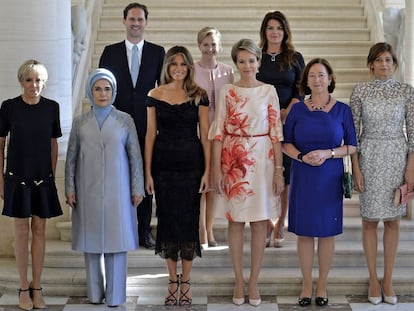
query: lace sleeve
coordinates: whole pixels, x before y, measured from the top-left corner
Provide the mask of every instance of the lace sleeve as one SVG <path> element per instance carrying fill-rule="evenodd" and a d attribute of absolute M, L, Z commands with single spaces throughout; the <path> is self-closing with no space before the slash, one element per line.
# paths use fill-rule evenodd
<path fill-rule="evenodd" d="M 80 124 L 80 119 L 76 118 L 73 122 L 69 138 L 66 157 L 65 170 L 65 194 L 72 193 L 76 193 L 75 184 L 76 161 L 78 156 L 79 148 L 79 139 L 78 132 Z"/>
<path fill-rule="evenodd" d="M 141 195 L 145 196 L 144 187 L 143 167 L 143 163 L 139 143 L 135 126 L 133 120 L 130 116 L 126 116 L 124 120 L 125 120 L 128 133 L 128 137 L 126 143 L 126 148 L 128 156 L 129 161 L 131 190 L 131 195 Z"/>
<path fill-rule="evenodd" d="M 357 140 L 357 148 L 359 152 L 361 128 L 362 103 L 361 96 L 361 91 L 360 84 L 357 84 L 354 88 L 351 94 L 350 101 L 350 105 L 352 113 L 355 129 Z"/>

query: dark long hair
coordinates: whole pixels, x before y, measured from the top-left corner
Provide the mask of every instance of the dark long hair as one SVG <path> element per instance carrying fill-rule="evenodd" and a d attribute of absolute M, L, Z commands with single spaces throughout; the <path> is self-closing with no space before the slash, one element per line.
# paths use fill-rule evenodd
<path fill-rule="evenodd" d="M 187 48 L 183 46 L 174 46 L 167 51 L 164 61 L 163 68 L 161 75 L 161 84 L 167 84 L 171 82 L 172 78 L 169 72 L 169 67 L 171 66 L 173 59 L 176 55 L 181 55 L 186 63 L 188 70 L 187 75 L 184 81 L 184 89 L 188 97 L 195 100 L 196 106 L 200 101 L 201 97 L 206 94 L 206 91 L 197 85 L 194 79 L 195 71 L 193 58 L 192 58 L 191 54 Z"/>
<path fill-rule="evenodd" d="M 273 11 L 267 13 L 264 17 L 261 24 L 260 31 L 260 41 L 259 46 L 262 50 L 263 53 L 267 53 L 268 45 L 268 41 L 266 35 L 266 30 L 269 20 L 277 20 L 283 28 L 284 36 L 281 45 L 281 54 L 282 60 L 279 65 L 281 70 L 285 70 L 289 69 L 294 65 L 296 61 L 295 54 L 296 52 L 292 42 L 292 36 L 291 31 L 288 20 L 282 12 L 278 11 Z"/>

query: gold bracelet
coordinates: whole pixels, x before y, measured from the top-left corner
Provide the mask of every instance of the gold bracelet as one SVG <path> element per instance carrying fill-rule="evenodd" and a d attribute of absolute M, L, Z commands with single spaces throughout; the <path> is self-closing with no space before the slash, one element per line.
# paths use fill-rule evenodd
<path fill-rule="evenodd" d="M 274 166 L 274 169 L 281 169 L 283 173 L 285 170 L 286 169 L 282 166 Z"/>
<path fill-rule="evenodd" d="M 284 179 L 284 176 L 279 174 L 274 174 L 274 176 L 277 176 L 283 179 Z"/>

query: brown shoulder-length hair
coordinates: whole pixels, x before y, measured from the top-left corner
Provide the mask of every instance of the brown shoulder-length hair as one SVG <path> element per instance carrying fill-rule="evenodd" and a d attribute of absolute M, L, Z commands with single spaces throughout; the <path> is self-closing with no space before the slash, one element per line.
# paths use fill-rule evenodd
<path fill-rule="evenodd" d="M 328 87 L 328 92 L 331 93 L 334 91 L 336 83 L 335 76 L 333 72 L 333 70 L 331 66 L 327 60 L 322 58 L 315 58 L 311 60 L 310 60 L 306 66 L 302 74 L 299 91 L 302 96 L 311 94 L 311 90 L 308 86 L 308 75 L 311 67 L 316 64 L 320 64 L 324 66 L 325 67 L 328 74 L 331 79 L 331 83 Z"/>
<path fill-rule="evenodd" d="M 281 70 L 285 70 L 289 69 L 294 65 L 296 61 L 295 54 L 296 52 L 292 42 L 292 35 L 289 23 L 286 17 L 282 12 L 278 11 L 271 11 L 266 14 L 263 19 L 261 24 L 260 31 L 260 40 L 259 47 L 262 49 L 263 53 L 267 53 L 268 47 L 268 41 L 266 35 L 266 29 L 270 20 L 274 20 L 278 21 L 283 29 L 284 34 L 283 39 L 281 45 L 281 54 L 282 60 L 279 65 Z"/>
<path fill-rule="evenodd" d="M 182 56 L 187 66 L 188 70 L 187 75 L 184 80 L 184 89 L 188 97 L 195 100 L 195 104 L 198 105 L 203 95 L 206 95 L 206 91 L 197 85 L 194 79 L 195 70 L 194 67 L 194 62 L 190 52 L 186 47 L 182 46 L 174 46 L 168 50 L 165 57 L 162 71 L 161 76 L 161 84 L 168 84 L 173 80 L 169 72 L 169 69 L 172 63 L 175 56 L 180 55 Z"/>
<path fill-rule="evenodd" d="M 370 73 L 373 74 L 373 70 L 372 66 L 371 66 L 377 57 L 384 52 L 389 52 L 393 60 L 394 65 L 394 69 L 395 71 L 398 67 L 398 61 L 395 53 L 393 47 L 389 44 L 385 42 L 381 42 L 374 44 L 370 49 L 367 58 L 367 65 L 370 69 Z"/>

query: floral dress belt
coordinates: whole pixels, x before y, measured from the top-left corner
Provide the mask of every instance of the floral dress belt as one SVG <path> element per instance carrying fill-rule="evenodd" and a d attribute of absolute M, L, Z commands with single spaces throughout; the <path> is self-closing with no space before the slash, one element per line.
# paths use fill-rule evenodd
<path fill-rule="evenodd" d="M 269 134 L 270 133 L 258 134 L 251 134 L 253 135 L 245 134 L 240 134 L 230 133 L 225 130 L 225 134 L 228 136 L 237 137 L 247 137 L 245 138 L 259 137 L 268 136 Z"/>

